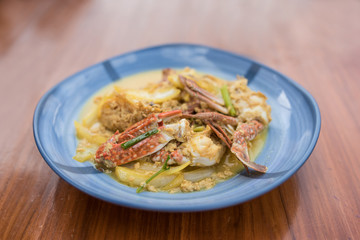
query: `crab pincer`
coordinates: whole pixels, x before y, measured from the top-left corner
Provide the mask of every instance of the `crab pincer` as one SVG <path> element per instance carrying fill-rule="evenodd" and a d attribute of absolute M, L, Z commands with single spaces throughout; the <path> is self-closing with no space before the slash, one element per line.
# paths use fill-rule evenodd
<path fill-rule="evenodd" d="M 263 124 L 256 120 L 253 120 L 248 123 L 244 123 L 238 126 L 238 130 L 234 132 L 233 139 L 233 143 L 230 149 L 245 166 L 255 170 L 259 172 L 264 173 L 267 171 L 267 167 L 250 161 L 247 143 L 255 138 L 264 128 Z"/>
<path fill-rule="evenodd" d="M 235 118 L 223 115 L 219 113 L 211 112 L 207 113 L 198 113 L 193 115 L 189 114 L 184 116 L 187 117 L 197 118 L 203 120 L 213 131 L 230 149 L 232 153 L 236 155 L 236 156 L 246 169 L 250 168 L 256 171 L 264 173 L 267 171 L 267 167 L 250 161 L 248 150 L 248 142 L 252 140 L 264 129 L 264 125 L 257 120 L 253 120 L 248 123 L 240 123 L 237 128 L 234 132 L 232 136 L 232 141 L 223 129 L 221 125 L 216 122 L 226 124 L 235 125 L 234 121 L 238 122 Z"/>

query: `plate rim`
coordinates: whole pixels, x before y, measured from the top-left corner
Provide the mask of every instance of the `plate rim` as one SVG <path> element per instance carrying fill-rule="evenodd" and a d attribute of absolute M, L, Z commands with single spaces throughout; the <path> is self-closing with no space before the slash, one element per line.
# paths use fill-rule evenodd
<path fill-rule="evenodd" d="M 258 197 L 276 188 L 285 182 L 299 170 L 305 163 L 307 161 L 314 150 L 320 134 L 321 126 L 321 116 L 319 107 L 315 99 L 306 89 L 289 77 L 288 77 L 274 69 L 263 64 L 246 56 L 225 50 L 204 45 L 199 44 L 181 43 L 171 43 L 169 44 L 162 44 L 130 51 L 112 57 L 91 65 L 82 70 L 70 75 L 56 84 L 43 95 L 38 102 L 34 111 L 33 122 L 33 134 L 36 145 L 42 157 L 51 169 L 61 178 L 69 184 L 81 191 L 95 198 L 118 205 L 137 209 L 168 212 L 194 212 L 219 209 L 232 206 L 243 203 Z M 151 205 L 149 207 L 145 204 L 135 202 L 116 201 L 100 194 L 95 193 L 82 186 L 76 182 L 69 179 L 60 171 L 57 168 L 50 157 L 49 157 L 41 143 L 39 135 L 39 130 L 36 123 L 38 124 L 42 105 L 43 106 L 49 96 L 58 88 L 70 81 L 76 76 L 81 74 L 107 61 L 111 61 L 117 58 L 126 56 L 132 54 L 138 54 L 147 51 L 151 51 L 163 48 L 170 48 L 184 47 L 191 48 L 203 48 L 223 54 L 229 55 L 253 64 L 257 64 L 261 67 L 279 76 L 280 76 L 293 86 L 304 95 L 309 102 L 307 105 L 312 107 L 313 112 L 316 113 L 312 116 L 314 120 L 314 132 L 306 150 L 295 166 L 290 169 L 281 177 L 278 180 L 253 194 L 249 194 L 249 196 L 236 201 L 223 201 L 219 203 L 212 203 L 202 207 L 187 205 L 175 209 L 173 205 L 167 206 L 159 206 L 155 207 Z"/>

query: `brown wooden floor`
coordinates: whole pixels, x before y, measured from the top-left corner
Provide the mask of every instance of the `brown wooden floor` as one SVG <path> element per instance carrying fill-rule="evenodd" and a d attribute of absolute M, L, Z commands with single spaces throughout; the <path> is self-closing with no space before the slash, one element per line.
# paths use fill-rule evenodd
<path fill-rule="evenodd" d="M 166 1 L 66 0 L 0 0 L 0 117 L 2 125 L 0 139 L 0 239 L 212 239 L 360 239 L 360 48 L 360 1 L 353 0 L 313 1 L 304 0 L 234 1 Z M 34 109 L 39 99 L 47 90 L 66 77 L 88 66 L 121 53 L 153 45 L 174 42 L 199 43 L 246 55 L 274 68 L 294 79 L 308 90 L 316 99 L 320 107 L 322 116 L 322 128 L 318 143 L 308 162 L 292 177 L 279 187 L 265 195 L 244 204 L 220 210 L 196 213 L 160 213 L 135 210 L 113 205 L 86 195 L 60 179 L 43 160 L 35 145 L 32 132 L 32 120 Z"/>

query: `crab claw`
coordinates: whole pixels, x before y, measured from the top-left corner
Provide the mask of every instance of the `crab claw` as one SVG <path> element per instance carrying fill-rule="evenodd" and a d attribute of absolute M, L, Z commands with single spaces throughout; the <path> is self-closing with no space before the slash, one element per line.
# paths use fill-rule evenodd
<path fill-rule="evenodd" d="M 267 167 L 250 161 L 248 150 L 247 142 L 252 140 L 256 137 L 259 132 L 263 130 L 264 126 L 259 122 L 255 120 L 254 120 L 249 123 L 247 125 L 247 123 L 239 125 L 238 130 L 234 132 L 233 139 L 233 143 L 231 147 L 231 152 L 235 154 L 240 161 L 246 166 L 250 168 L 259 172 L 265 173 L 267 171 Z"/>
<path fill-rule="evenodd" d="M 202 101 L 208 104 L 211 108 L 216 110 L 222 113 L 227 114 L 229 113 L 229 110 L 223 106 L 225 104 L 223 99 L 218 98 L 212 94 L 198 86 L 194 81 L 187 78 L 179 74 L 179 78 L 181 82 L 184 86 L 184 90 L 190 94 L 193 97 L 197 98 Z"/>
<path fill-rule="evenodd" d="M 218 137 L 230 148 L 231 152 L 235 154 L 245 167 L 248 172 L 248 167 L 259 172 L 265 173 L 267 171 L 267 167 L 250 161 L 247 143 L 252 140 L 264 129 L 264 125 L 257 120 L 253 120 L 248 123 L 245 123 L 238 125 L 237 130 L 233 134 L 233 142 L 231 140 L 220 125 L 215 122 L 218 122 L 235 126 L 238 124 L 238 119 L 218 113 L 214 112 L 201 112 L 203 113 L 191 114 L 183 114 L 182 117 L 191 118 L 195 118 L 200 119 L 209 126 Z"/>

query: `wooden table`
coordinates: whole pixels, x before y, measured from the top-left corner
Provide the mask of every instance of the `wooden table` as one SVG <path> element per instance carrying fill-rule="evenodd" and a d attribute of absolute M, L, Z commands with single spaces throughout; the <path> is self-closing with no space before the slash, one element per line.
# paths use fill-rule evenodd
<path fill-rule="evenodd" d="M 337 1 L 274 1 L 177 1 L 55 0 L 1 0 L 0 5 L 0 117 L 2 125 L 0 140 L 0 239 L 211 239 L 360 239 L 360 60 L 360 2 L 355 0 Z M 136 210 L 113 205 L 86 195 L 59 178 L 48 166 L 42 158 L 35 145 L 32 132 L 32 119 L 35 106 L 42 95 L 51 87 L 66 77 L 88 66 L 115 55 L 149 46 L 174 42 L 199 43 L 247 55 L 284 73 L 305 87 L 316 99 L 321 109 L 322 127 L 318 144 L 306 164 L 292 177 L 278 188 L 256 199 L 240 205 L 219 210 L 195 213 L 165 213 Z"/>

